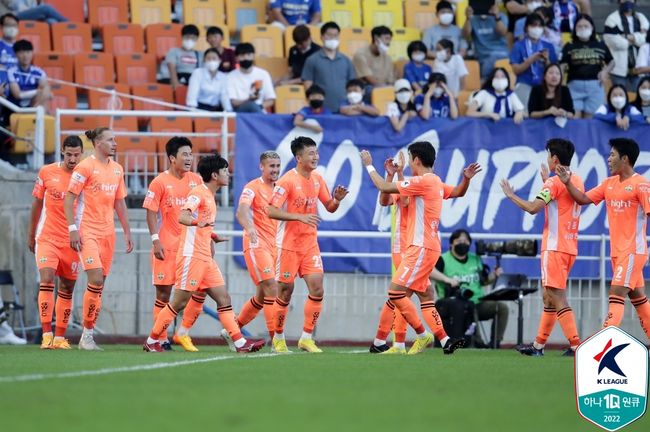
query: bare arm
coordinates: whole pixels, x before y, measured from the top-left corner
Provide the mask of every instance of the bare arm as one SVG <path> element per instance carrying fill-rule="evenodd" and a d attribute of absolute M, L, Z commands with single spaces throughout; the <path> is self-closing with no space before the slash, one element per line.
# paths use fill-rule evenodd
<path fill-rule="evenodd" d="M 509 183 L 506 179 L 502 179 L 500 183 L 502 189 L 506 197 L 514 203 L 520 208 L 530 214 L 535 215 L 545 207 L 545 202 L 541 199 L 536 199 L 533 201 L 528 201 L 521 198 L 514 193 L 514 191 Z"/>
<path fill-rule="evenodd" d="M 272 19 L 276 21 L 277 21 L 281 23 L 286 27 L 290 25 L 282 13 L 281 8 L 275 8 L 270 10 Z"/>
<path fill-rule="evenodd" d="M 436 268 L 434 267 L 430 275 L 430 279 L 432 279 L 435 281 L 441 282 L 452 286 L 458 286 L 458 280 L 456 279 L 451 278 L 445 275 Z"/>
<path fill-rule="evenodd" d="M 248 234 L 251 243 L 256 244 L 258 240 L 258 234 L 253 222 L 251 215 L 250 205 L 243 203 L 238 206 L 236 213 L 236 218 L 239 223 Z"/>
<path fill-rule="evenodd" d="M 582 205 L 593 204 L 593 202 L 585 193 L 574 186 L 570 179 L 571 175 L 570 171 L 567 167 L 561 166 L 556 166 L 556 173 L 562 182 L 566 186 L 567 190 L 576 203 Z"/>
<path fill-rule="evenodd" d="M 125 238 L 126 246 L 126 253 L 129 253 L 133 251 L 133 244 L 130 230 L 130 226 L 128 218 L 128 213 L 125 201 L 124 199 L 116 199 L 114 205 L 114 207 L 121 225 L 123 229 Z"/>
<path fill-rule="evenodd" d="M 320 24 L 322 18 L 321 16 L 321 12 L 316 12 L 312 15 L 310 25 L 316 25 Z"/>
<path fill-rule="evenodd" d="M 75 225 L 74 214 L 74 202 L 77 197 L 77 195 L 69 191 L 67 191 L 64 198 L 64 211 L 67 223 L 69 227 Z M 77 228 L 70 231 L 69 230 L 70 246 L 74 251 L 80 252 L 82 248 L 82 243 L 79 232 Z"/>
<path fill-rule="evenodd" d="M 473 163 L 466 167 L 463 171 L 463 177 L 461 181 L 452 191 L 450 195 L 450 198 L 460 197 L 464 196 L 469 186 L 471 180 L 476 174 L 482 170 L 482 169 L 478 163 Z"/>
<path fill-rule="evenodd" d="M 167 66 L 169 71 L 170 79 L 170 84 L 171 84 L 173 88 L 179 87 L 179 83 L 177 74 L 176 65 L 173 63 L 169 63 L 168 61 Z"/>
<path fill-rule="evenodd" d="M 302 114 L 296 114 L 294 118 L 294 126 L 308 129 L 318 133 L 322 132 L 324 130 L 318 125 L 305 122 L 304 117 Z"/>
<path fill-rule="evenodd" d="M 152 236 L 158 234 L 158 228 L 157 213 L 151 210 L 147 209 L 146 212 L 146 220 L 149 232 Z M 161 260 L 165 260 L 165 255 L 164 248 L 161 243 L 159 239 L 157 239 L 152 241 L 153 245 L 153 250 L 155 258 Z"/>
<path fill-rule="evenodd" d="M 298 221 L 312 226 L 317 227 L 320 221 L 320 217 L 315 214 L 304 214 L 290 213 L 280 209 L 274 206 L 269 206 L 268 211 L 268 216 L 273 219 L 284 221 Z"/>
<path fill-rule="evenodd" d="M 379 202 L 381 206 L 389 206 L 393 204 L 391 195 L 387 193 L 381 192 L 379 198 Z M 389 180 L 391 183 L 394 176 L 394 173 L 387 172 L 385 180 L 388 182 Z M 390 163 L 392 164 L 392 160 Z"/>
<path fill-rule="evenodd" d="M 40 218 L 42 210 L 43 204 L 43 200 L 38 199 L 34 197 L 31 208 L 30 217 L 30 223 L 28 235 L 28 244 L 29 250 L 33 253 L 35 250 L 35 235 L 36 227 Z"/>

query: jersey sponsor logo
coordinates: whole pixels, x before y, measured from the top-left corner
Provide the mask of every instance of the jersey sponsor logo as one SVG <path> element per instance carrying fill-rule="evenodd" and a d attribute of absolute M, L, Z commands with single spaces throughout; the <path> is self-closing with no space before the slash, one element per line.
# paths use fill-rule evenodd
<path fill-rule="evenodd" d="M 623 210 L 627 208 L 631 208 L 632 204 L 633 203 L 629 200 L 618 200 L 610 199 L 612 200 L 607 200 L 607 206 L 610 207 L 614 208 L 616 210 Z"/>
<path fill-rule="evenodd" d="M 154 199 L 155 197 L 155 192 L 148 190 L 146 194 L 146 199 Z"/>
<path fill-rule="evenodd" d="M 113 171 L 116 176 L 122 176 L 122 174 L 121 170 L 115 170 Z"/>
<path fill-rule="evenodd" d="M 187 202 L 188 199 L 183 197 L 168 197 L 165 201 L 165 205 L 169 207 L 180 207 L 184 206 Z"/>
<path fill-rule="evenodd" d="M 96 193 L 99 192 L 111 193 L 115 193 L 117 191 L 118 185 L 98 182 L 94 182 L 91 186 L 91 190 Z"/>
<path fill-rule="evenodd" d="M 48 190 L 47 188 L 48 195 L 54 200 L 63 200 L 65 197 L 65 191 L 60 191 L 55 189 L 49 188 Z"/>

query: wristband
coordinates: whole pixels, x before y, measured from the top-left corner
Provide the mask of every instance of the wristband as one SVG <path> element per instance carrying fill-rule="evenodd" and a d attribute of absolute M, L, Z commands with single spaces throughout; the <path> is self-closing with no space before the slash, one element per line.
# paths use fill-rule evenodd
<path fill-rule="evenodd" d="M 219 238 L 217 234 L 213 232 L 211 234 L 211 239 L 214 241 L 218 241 Z"/>
<path fill-rule="evenodd" d="M 340 203 L 340 201 L 338 199 L 334 198 L 333 197 L 333 202 L 335 205 L 339 205 Z"/>
<path fill-rule="evenodd" d="M 68 226 L 68 228 L 69 232 L 78 231 L 78 229 L 76 225 L 74 224 L 72 224 Z"/>
<path fill-rule="evenodd" d="M 152 242 L 158 240 L 159 240 L 159 234 L 155 233 L 157 234 L 152 234 L 151 237 Z"/>
<path fill-rule="evenodd" d="M 371 165 L 367 165 L 369 166 L 366 166 L 366 169 L 369 174 L 376 171 L 375 167 Z"/>

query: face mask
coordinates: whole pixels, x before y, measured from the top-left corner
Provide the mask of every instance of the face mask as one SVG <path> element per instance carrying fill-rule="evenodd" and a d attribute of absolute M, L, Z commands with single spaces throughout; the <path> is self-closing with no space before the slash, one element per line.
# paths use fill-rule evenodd
<path fill-rule="evenodd" d="M 318 109 L 322 107 L 324 103 L 324 100 L 310 100 L 309 103 L 311 108 L 316 109 Z"/>
<path fill-rule="evenodd" d="M 625 2 L 620 5 L 620 11 L 624 13 L 629 12 L 633 12 L 635 8 L 635 4 L 632 2 L 628 2 L 630 1 L 626 2 Z"/>
<path fill-rule="evenodd" d="M 182 45 L 183 49 L 187 50 L 191 50 L 195 47 L 196 43 L 196 41 L 192 39 L 183 39 L 182 41 Z"/>
<path fill-rule="evenodd" d="M 611 98 L 611 103 L 613 107 L 620 110 L 621 109 L 625 107 L 626 101 L 625 97 L 620 96 L 616 96 Z"/>
<path fill-rule="evenodd" d="M 253 66 L 253 60 L 241 60 L 239 63 L 241 68 L 244 69 L 248 69 Z"/>
<path fill-rule="evenodd" d="M 505 91 L 508 86 L 508 80 L 505 78 L 494 78 L 492 81 L 492 85 L 494 89 L 495 90 L 499 92 Z"/>
<path fill-rule="evenodd" d="M 390 47 L 383 42 L 379 40 L 377 44 L 378 50 L 379 48 L 380 53 L 387 53 Z"/>
<path fill-rule="evenodd" d="M 324 41 L 324 47 L 327 49 L 331 50 L 335 50 L 338 48 L 339 44 L 339 40 L 337 39 L 330 39 Z"/>
<path fill-rule="evenodd" d="M 396 98 L 399 103 L 405 104 L 409 102 L 411 98 L 411 94 L 413 94 L 409 91 L 410 92 L 399 92 L 396 94 Z"/>
<path fill-rule="evenodd" d="M 642 100 L 648 102 L 646 101 L 650 101 L 650 89 L 640 89 L 639 92 L 639 94 Z"/>
<path fill-rule="evenodd" d="M 436 59 L 439 61 L 446 61 L 447 59 L 447 54 L 446 50 L 439 50 L 441 51 L 436 51 Z"/>
<path fill-rule="evenodd" d="M 576 31 L 576 34 L 580 40 L 586 41 L 589 40 L 592 34 L 592 30 L 590 29 L 581 29 Z"/>
<path fill-rule="evenodd" d="M 470 246 L 469 244 L 461 243 L 454 245 L 453 249 L 456 254 L 460 256 L 465 256 L 469 252 Z"/>
<path fill-rule="evenodd" d="M 205 62 L 205 68 L 210 72 L 215 72 L 219 68 L 220 62 L 215 60 L 211 60 L 213 61 L 209 61 Z"/>
<path fill-rule="evenodd" d="M 440 87 L 436 87 L 433 91 L 433 95 L 435 98 L 439 98 L 444 94 L 444 90 Z"/>
<path fill-rule="evenodd" d="M 532 27 L 528 29 L 528 36 L 532 39 L 539 39 L 543 35 L 544 29 L 541 27 Z"/>
<path fill-rule="evenodd" d="M 425 54 L 423 53 L 417 52 L 419 53 L 414 53 L 412 56 L 412 60 L 416 62 L 420 62 L 424 61 L 425 57 Z"/>
<path fill-rule="evenodd" d="M 530 13 L 534 12 L 537 8 L 541 7 L 544 4 L 541 2 L 532 2 L 527 4 L 528 9 Z"/>
<path fill-rule="evenodd" d="M 3 33 L 5 37 L 13 39 L 14 38 L 18 35 L 18 28 L 16 27 L 4 27 L 3 29 Z"/>
<path fill-rule="evenodd" d="M 353 105 L 357 104 L 361 102 L 363 96 L 361 92 L 351 92 L 347 94 L 347 96 L 348 102 Z"/>
<path fill-rule="evenodd" d="M 442 25 L 447 25 L 451 24 L 454 18 L 454 15 L 451 13 L 444 13 L 439 16 L 439 20 Z"/>

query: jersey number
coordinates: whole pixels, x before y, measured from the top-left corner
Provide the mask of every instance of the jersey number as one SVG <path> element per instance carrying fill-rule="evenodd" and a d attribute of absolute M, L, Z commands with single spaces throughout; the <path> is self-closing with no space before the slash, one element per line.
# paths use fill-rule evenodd
<path fill-rule="evenodd" d="M 314 255 L 316 256 L 312 256 L 314 263 L 313 263 L 315 268 L 322 268 L 322 259 L 320 255 Z"/>

